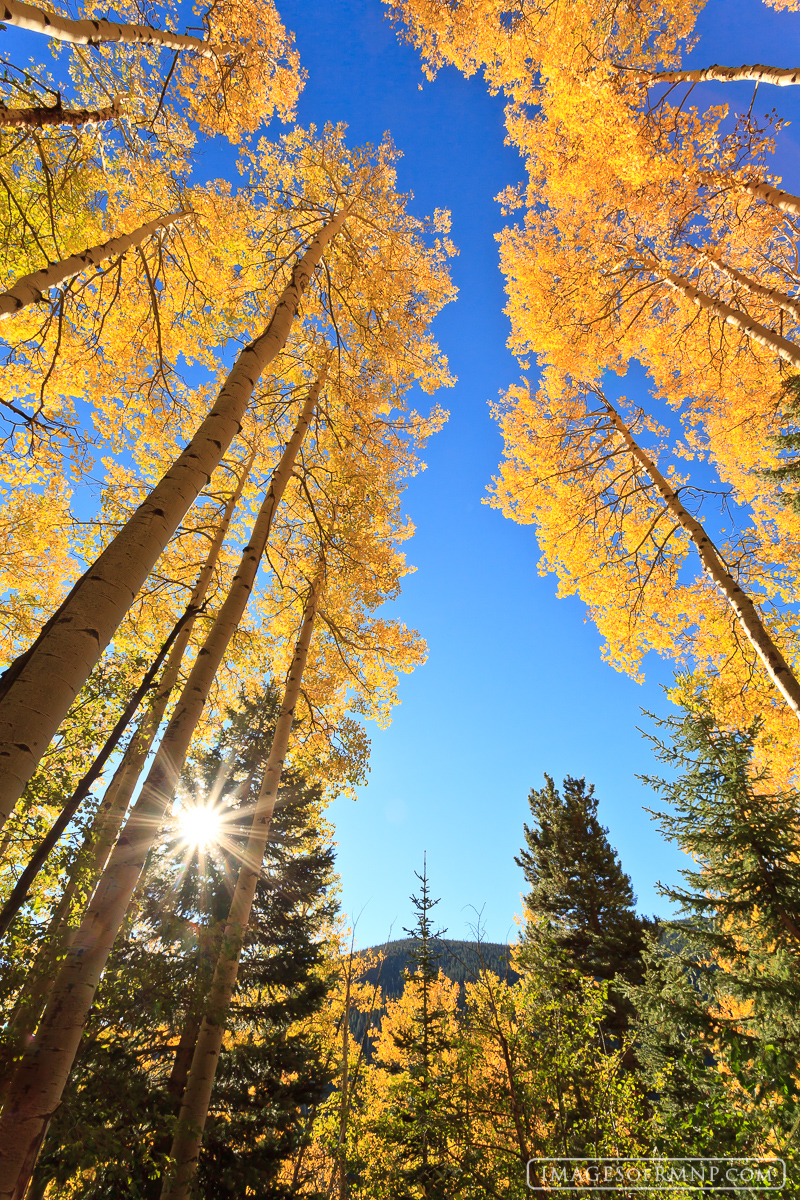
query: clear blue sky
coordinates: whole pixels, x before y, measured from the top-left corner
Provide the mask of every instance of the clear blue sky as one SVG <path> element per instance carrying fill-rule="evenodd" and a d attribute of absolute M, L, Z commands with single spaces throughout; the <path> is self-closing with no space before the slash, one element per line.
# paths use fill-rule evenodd
<path fill-rule="evenodd" d="M 409 896 L 425 850 L 434 894 L 442 897 L 436 914 L 454 937 L 466 936 L 476 908 L 483 910 L 488 938 L 512 937 L 524 880 L 513 859 L 520 847 L 529 787 L 541 785 L 542 774 L 585 776 L 596 784 L 602 817 L 646 912 L 665 911 L 654 881 L 675 878 L 681 856 L 663 843 L 642 806 L 652 800 L 635 776 L 655 767 L 639 731 L 642 707 L 665 714 L 669 706 L 660 688 L 671 681 L 670 665 L 650 659 L 643 687 L 618 674 L 600 660 L 598 637 L 578 600 L 555 600 L 555 580 L 537 575 L 538 550 L 533 529 L 515 525 L 481 503 L 502 448 L 486 404 L 521 373 L 505 346 L 508 330 L 494 234 L 503 223 L 494 195 L 521 174 L 517 154 L 503 144 L 502 100 L 488 96 L 480 79 L 465 80 L 450 68 L 428 84 L 412 48 L 399 42 L 378 0 L 328 0 L 324 5 L 278 0 L 286 25 L 294 30 L 309 80 L 300 102 L 300 122 L 347 121 L 352 142 L 378 141 L 387 128 L 404 154 L 399 170 L 400 188 L 413 191 L 418 213 L 448 206 L 460 255 L 452 266 L 460 297 L 438 320 L 434 329 L 459 381 L 442 399 L 451 410 L 450 423 L 427 449 L 428 470 L 409 488 L 407 509 L 418 530 L 407 551 L 419 571 L 406 581 L 395 614 L 428 638 L 428 664 L 400 683 L 401 702 L 389 731 L 374 731 L 370 781 L 356 804 L 342 799 L 333 804 L 344 907 L 359 919 L 356 939 L 361 946 L 384 940 L 392 923 L 397 937 L 410 922 Z M 793 67 L 800 58 L 800 16 L 775 13 L 757 0 L 711 0 L 700 20 L 701 41 L 691 56 L 692 64 L 762 62 Z M 780 167 L 791 190 L 800 190 L 799 158 L 791 129 L 782 134 Z M 798 109 L 793 89 L 761 88 L 755 111 Z M 746 84 L 695 90 L 698 103 L 724 97 L 746 108 L 753 90 Z"/>

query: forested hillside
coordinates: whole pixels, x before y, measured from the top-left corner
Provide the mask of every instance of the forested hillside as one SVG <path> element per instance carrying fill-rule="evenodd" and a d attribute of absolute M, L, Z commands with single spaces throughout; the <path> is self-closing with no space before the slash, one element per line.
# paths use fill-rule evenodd
<path fill-rule="evenodd" d="M 640 912 L 630 872 L 582 765 L 553 772 L 550 743 L 519 739 L 533 790 L 503 871 L 524 885 L 514 945 L 451 938 L 438 924 L 426 840 L 487 847 L 505 804 L 496 782 L 512 739 L 480 748 L 489 709 L 510 722 L 521 646 L 560 651 L 532 587 L 524 620 L 504 600 L 463 636 L 459 659 L 471 665 L 490 630 L 500 646 L 490 680 L 473 679 L 457 756 L 472 776 L 480 808 L 434 803 L 412 823 L 403 800 L 373 810 L 363 860 L 395 867 L 410 826 L 416 871 L 404 939 L 358 950 L 341 903 L 332 803 L 370 796 L 371 732 L 391 725 L 402 675 L 431 678 L 438 661 L 412 619 L 415 523 L 406 509 L 430 444 L 446 440 L 458 262 L 448 209 L 414 199 L 391 131 L 361 144 L 339 118 L 335 94 L 319 120 L 296 119 L 310 72 L 273 0 L 121 1 L 112 8 L 5 0 L 0 18 L 0 308 L 3 384 L 0 394 L 0 1200 L 303 1198 L 310 1200 L 481 1200 L 553 1190 L 541 1162 L 610 1160 L 751 1159 L 800 1194 L 800 200 L 778 171 L 800 165 L 779 101 L 800 84 L 789 53 L 800 0 L 766 0 L 789 33 L 768 64 L 692 65 L 705 0 L 372 0 L 386 47 L 427 79 L 464 77 L 496 99 L 494 137 L 516 157 L 494 210 L 512 374 L 470 435 L 474 444 L 502 436 L 502 461 L 440 546 L 461 555 L 430 612 L 436 638 L 482 590 L 467 556 L 485 499 L 498 546 L 521 546 L 597 635 L 606 671 L 638 684 L 657 658 L 669 677 L 659 712 L 644 719 L 651 770 L 642 781 L 661 845 L 682 852 L 684 868 L 660 885 L 661 915 Z M 618 758 L 618 741 L 593 742 L 579 677 L 564 739 L 577 763 L 594 744 L 598 780 Z M 445 788 L 452 763 L 424 762 L 412 743 L 413 787 Z M 548 706 L 554 679 L 529 678 L 524 702 Z M 462 179 L 483 180 L 481 158 L 463 146 Z M 452 718 L 446 698 L 432 723 L 434 740 Z M 461 470 L 466 450 L 454 437 L 445 454 Z M 358 93 L 367 50 L 348 69 Z M 320 34 L 327 10 L 300 14 Z M 465 884 L 492 892 L 478 871 Z"/>
<path fill-rule="evenodd" d="M 434 949 L 437 964 L 448 979 L 461 985 L 475 980 L 481 971 L 490 970 L 500 978 L 515 982 L 519 977 L 511 965 L 511 947 L 500 944 L 437 939 Z M 385 947 L 373 947 L 367 954 L 380 958 L 379 966 L 371 966 L 364 976 L 371 983 L 375 983 L 380 975 L 381 992 L 385 998 L 397 999 L 402 995 L 405 983 L 405 973 L 411 963 L 409 955 L 413 942 L 409 939 L 399 939 L 388 942 Z"/>

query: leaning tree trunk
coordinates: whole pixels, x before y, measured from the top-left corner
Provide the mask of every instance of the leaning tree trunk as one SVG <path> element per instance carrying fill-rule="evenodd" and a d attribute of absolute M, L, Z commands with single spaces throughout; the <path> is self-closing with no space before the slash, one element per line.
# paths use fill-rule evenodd
<path fill-rule="evenodd" d="M 615 409 L 603 395 L 602 399 L 616 428 L 633 456 L 651 478 L 669 510 L 689 535 L 700 557 L 704 569 L 722 593 L 772 681 L 796 716 L 800 721 L 800 683 L 765 627 L 751 599 L 743 590 L 723 563 L 716 548 L 703 527 L 683 506 L 677 494 L 649 457 L 637 443 Z"/>
<path fill-rule="evenodd" d="M 190 743 L 220 663 L 245 610 L 267 542 L 272 520 L 291 474 L 296 456 L 313 414 L 324 377 L 324 370 L 310 390 L 291 438 L 274 472 L 232 585 L 211 630 L 199 652 L 160 745 L 140 795 L 103 873 L 70 952 L 58 975 L 34 1044 L 23 1060 L 13 1080 L 0 1125 L 0 1197 L 12 1200 L 28 1184 L 45 1128 L 60 1101 L 82 1034 L 101 974 L 182 769 Z"/>
<path fill-rule="evenodd" d="M 106 242 L 80 252 L 40 270 L 22 277 L 9 289 L 0 294 L 0 320 L 15 314 L 28 305 L 41 302 L 48 290 L 72 278 L 91 266 L 98 266 L 113 256 L 124 254 L 127 250 L 139 246 L 154 233 L 170 227 L 183 216 L 190 215 L 189 210 L 183 210 L 165 217 L 158 218 L 137 228 L 130 233 L 113 238 Z M 0 110 L 0 125 L 5 124 Z"/>
<path fill-rule="evenodd" d="M 123 715 L 103 748 L 27 864 L 0 913 L 0 939 L 5 935 L 13 918 L 23 904 L 38 872 L 104 768 L 145 694 L 151 688 L 162 661 L 166 661 L 157 692 L 135 734 L 125 751 L 108 789 L 111 793 L 100 808 L 118 815 L 118 823 L 122 820 L 134 788 L 164 714 L 169 695 L 177 679 L 183 656 L 195 621 L 206 595 L 233 510 L 240 497 L 255 454 L 253 450 L 243 467 L 237 485 L 227 504 L 186 610 L 163 645 L 162 650 L 130 700 Z M 104 839 L 113 833 L 114 841 L 120 825 L 110 821 L 104 831 Z"/>
<path fill-rule="evenodd" d="M 13 1043 L 10 1054 L 26 1047 L 40 1020 L 56 978 L 56 965 L 70 948 L 78 929 L 69 919 L 78 885 L 91 894 L 104 869 L 125 817 L 131 797 L 163 718 L 170 695 L 177 681 L 194 622 L 193 616 L 183 627 L 171 650 L 155 696 L 127 748 L 109 784 L 73 865 L 33 967 L 16 1002 L 7 1029 Z M 255 449 L 240 466 L 235 488 L 228 500 L 192 593 L 189 607 L 197 611 L 203 606 L 236 505 L 241 497 L 255 457 Z M 4 1102 L 12 1077 L 12 1071 L 1 1069 L 0 1074 L 0 1108 Z"/>
<path fill-rule="evenodd" d="M 15 661 L 0 681 L 0 828 L 4 824 L 69 708 L 115 632 L 178 525 L 212 475 L 239 429 L 257 380 L 285 344 L 306 289 L 327 245 L 341 229 L 348 211 L 346 207 L 322 228 L 296 266 L 263 333 L 241 351 L 212 409 L 182 454 L 70 593 L 28 651 Z"/>
<path fill-rule="evenodd" d="M 196 620 L 194 615 L 184 626 L 172 647 L 154 697 L 123 755 L 119 765 L 105 793 L 101 808 L 106 814 L 99 836 L 102 858 L 95 875 L 95 881 L 104 869 L 109 854 L 115 842 L 131 798 L 166 711 L 170 696 L 178 680 L 184 655 Z M 254 450 L 241 465 L 235 488 L 228 500 L 191 596 L 190 607 L 199 612 L 205 600 L 233 514 L 251 470 L 255 455 Z"/>
<path fill-rule="evenodd" d="M 307 597 L 300 632 L 289 671 L 271 748 L 254 812 L 251 830 L 234 891 L 215 972 L 182 1101 L 180 1114 L 170 1156 L 175 1166 L 165 1179 L 160 1200 L 185 1200 L 191 1193 L 218 1060 L 224 1036 L 228 1011 L 238 972 L 240 957 L 262 864 L 284 762 L 287 752 L 324 578 L 324 564 L 322 558 Z"/>
<path fill-rule="evenodd" d="M 703 250 L 687 243 L 689 249 L 699 257 L 705 259 L 717 270 L 732 281 L 740 285 L 749 292 L 779 307 L 800 321 L 800 299 L 795 299 L 779 289 L 766 287 L 738 270 L 725 263 L 713 252 L 709 250 Z"/>
<path fill-rule="evenodd" d="M 697 83 L 709 81 L 724 82 L 745 81 L 770 84 L 777 86 L 788 86 L 800 83 L 800 68 L 783 69 L 761 64 L 732 67 L 715 65 L 699 70 L 678 70 L 650 73 L 640 73 L 635 76 L 635 82 L 650 86 L 659 83 L 675 83 L 688 82 Z"/>
<path fill-rule="evenodd" d="M 227 46 L 214 46 L 202 39 L 146 26 L 112 22 L 104 19 L 90 19 L 74 20 L 44 9 L 15 0 L 1 0 L 0 5 L 0 22 L 44 35 L 66 43 L 95 46 L 105 43 L 121 43 L 151 46 L 179 51 L 189 51 L 207 58 L 217 57 L 229 50 Z"/>
<path fill-rule="evenodd" d="M 779 210 L 787 212 L 795 216 L 800 216 L 800 197 L 781 190 L 769 184 L 754 180 L 738 185 L 744 192 L 771 205 Z"/>
<path fill-rule="evenodd" d="M 774 351 L 784 360 L 800 369 L 800 347 L 751 318 L 745 313 L 709 296 L 695 287 L 687 280 L 663 267 L 658 262 L 642 259 L 641 264 L 648 270 L 657 275 L 674 290 L 683 295 L 698 307 L 709 312 L 738 329 L 748 338 Z"/>
<path fill-rule="evenodd" d="M 64 108 L 60 101 L 54 106 L 38 105 L 22 108 L 9 108 L 0 101 L 0 127 L 9 128 L 41 128 L 57 126 L 67 126 L 76 127 L 86 124 L 95 125 L 117 119 L 121 113 L 120 101 L 117 97 L 111 105 L 96 109 L 76 109 Z"/>

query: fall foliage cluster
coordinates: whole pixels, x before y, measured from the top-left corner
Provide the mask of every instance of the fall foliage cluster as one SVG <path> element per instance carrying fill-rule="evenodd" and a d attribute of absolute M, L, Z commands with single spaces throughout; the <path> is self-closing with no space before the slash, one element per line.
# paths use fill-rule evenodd
<path fill-rule="evenodd" d="M 505 974 L 480 959 L 462 984 L 439 969 L 425 870 L 403 994 L 381 992 L 381 952 L 349 953 L 339 916 L 327 802 L 363 782 L 370 750 L 364 722 L 389 723 L 399 675 L 425 662 L 423 637 L 382 611 L 408 572 L 403 492 L 447 412 L 411 404 L 453 382 L 430 327 L 453 294 L 448 212 L 418 217 L 397 185 L 393 142 L 353 147 L 341 125 L 304 128 L 293 122 L 305 70 L 272 0 L 220 0 L 187 15 L 168 3 L 70 11 L 4 0 L 0 21 L 57 50 L 50 62 L 0 63 L 0 318 L 3 336 L 0 481 L 0 852 L 3 1034 L 0 1043 L 0 1197 L 442 1197 L 525 1196 L 536 1157 L 734 1152 L 790 1157 L 799 1125 L 796 756 L 799 748 L 800 312 L 796 198 L 769 169 L 781 117 L 757 115 L 766 89 L 800 82 L 792 66 L 682 68 L 701 0 L 519 0 L 400 0 L 391 14 L 431 74 L 450 64 L 505 96 L 507 132 L 526 173 L 499 197 L 513 223 L 499 235 L 514 353 L 539 382 L 512 384 L 495 409 L 506 447 L 489 503 L 537 531 L 543 569 L 586 603 L 613 666 L 638 678 L 650 650 L 672 660 L 684 716 L 657 747 L 682 782 L 664 784 L 663 833 L 696 855 L 687 890 L 671 894 L 689 915 L 672 928 L 643 920 L 583 780 L 531 794 L 534 823 L 520 862 L 531 885 L 523 935 Z M 691 92 L 702 81 L 750 80 L 760 91 L 747 112 L 697 107 Z M 239 178 L 198 182 L 198 150 L 215 136 L 237 149 Z M 649 408 L 607 393 L 634 363 L 652 384 Z M 266 135 L 273 115 L 289 126 L 280 138 Z"/>

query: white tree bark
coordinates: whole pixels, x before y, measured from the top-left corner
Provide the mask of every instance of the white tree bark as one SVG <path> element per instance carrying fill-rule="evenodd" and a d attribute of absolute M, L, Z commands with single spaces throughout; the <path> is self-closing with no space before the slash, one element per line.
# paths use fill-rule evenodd
<path fill-rule="evenodd" d="M 70 924 L 70 915 L 74 894 L 79 882 L 86 889 L 88 876 L 91 881 L 88 890 L 93 890 L 105 867 L 123 822 L 134 790 L 161 723 L 172 691 L 178 679 L 182 661 L 195 620 L 193 616 L 184 626 L 172 647 L 154 697 L 127 748 L 106 790 L 82 849 L 71 869 L 64 892 L 60 898 L 30 977 L 17 998 L 9 1029 L 18 1042 L 24 1043 L 28 1035 L 34 1033 L 55 981 L 55 965 L 57 958 L 70 948 L 77 932 L 77 923 Z M 226 504 L 191 596 L 190 605 L 198 610 L 205 600 L 235 508 L 241 496 L 255 457 L 254 450 L 240 466 L 235 488 Z M 0 1085 L 0 1107 L 3 1103 L 12 1079 L 9 1075 Z"/>
<path fill-rule="evenodd" d="M 723 595 L 773 683 L 795 715 L 800 721 L 800 683 L 765 627 L 752 601 L 722 562 L 716 548 L 703 527 L 684 507 L 674 490 L 646 453 L 637 443 L 613 406 L 602 395 L 602 400 L 616 428 L 621 435 L 631 454 L 650 477 L 671 513 L 690 536 L 706 572 Z"/>
<path fill-rule="evenodd" d="M 794 216 L 800 216 L 800 197 L 777 188 L 772 185 L 756 181 L 751 181 L 740 185 L 741 189 L 748 194 Z"/>
<path fill-rule="evenodd" d="M 800 300 L 790 296 L 777 288 L 769 288 L 759 283 L 743 273 L 725 263 L 713 252 L 709 250 L 703 250 L 690 245 L 688 247 L 699 257 L 707 260 L 713 267 L 732 281 L 740 285 L 752 294 L 758 296 L 779 307 L 793 316 L 796 320 L 800 320 Z"/>
<path fill-rule="evenodd" d="M 232 899 L 219 956 L 182 1101 L 179 1119 L 170 1156 L 176 1166 L 165 1178 L 160 1200 L 187 1200 L 191 1193 L 217 1065 L 225 1031 L 227 1015 L 236 981 L 241 952 L 252 908 L 292 728 L 319 602 L 324 583 L 324 561 L 320 559 L 316 576 L 309 589 L 299 635 L 286 681 L 284 693 L 271 748 L 255 807 L 251 829 Z"/>
<path fill-rule="evenodd" d="M 800 369 L 800 347 L 756 321 L 743 312 L 709 296 L 695 287 L 688 281 L 651 260 L 641 259 L 642 265 L 697 306 L 738 329 L 752 340 L 774 351 L 780 357 Z"/>
<path fill-rule="evenodd" d="M 28 31 L 38 33 L 66 43 L 91 46 L 121 42 L 130 44 L 162 47 L 176 51 L 189 51 L 207 58 L 217 57 L 231 48 L 226 46 L 213 46 L 202 39 L 145 26 L 111 22 L 104 19 L 90 19 L 74 20 L 18 0 L 0 0 L 0 21 Z"/>
<path fill-rule="evenodd" d="M 0 1197 L 9 1200 L 24 1192 L 35 1164 L 36 1153 L 46 1127 L 61 1098 L 101 974 L 182 769 L 189 745 L 220 663 L 245 610 L 268 539 L 270 527 L 315 408 L 324 378 L 324 372 L 309 392 L 293 434 L 274 473 L 228 595 L 196 659 L 139 796 L 107 864 L 69 954 L 58 975 L 34 1043 L 14 1076 L 0 1124 Z"/>
<path fill-rule="evenodd" d="M 303 296 L 326 247 L 341 229 L 348 211 L 345 207 L 322 228 L 295 267 L 264 332 L 241 351 L 212 409 L 182 454 L 75 587 L 28 651 L 13 663 L 0 682 L 0 827 L 4 824 L 74 699 L 115 632 L 178 525 L 212 475 L 239 429 L 257 381 L 285 344 Z"/>
<path fill-rule="evenodd" d="M 190 215 L 187 209 L 164 217 L 155 219 L 126 234 L 80 252 L 40 270 L 22 277 L 9 289 L 0 293 L 0 320 L 15 314 L 28 305 L 42 301 L 47 291 L 72 278 L 92 266 L 98 266 L 107 260 L 140 245 L 156 232 L 170 227 L 183 216 Z M 0 110 L 0 125 L 4 124 Z"/>
<path fill-rule="evenodd" d="M 771 84 L 777 86 L 790 86 L 800 83 L 800 68 L 783 69 L 761 64 L 745 65 L 738 67 L 728 67 L 715 64 L 701 70 L 678 70 L 650 73 L 642 73 L 635 76 L 635 81 L 651 86 L 657 83 L 704 82 L 709 81 L 726 82 L 745 81 Z"/>
<path fill-rule="evenodd" d="M 183 627 L 171 649 L 153 698 L 128 745 L 104 795 L 99 814 L 105 816 L 99 829 L 93 877 L 96 883 L 104 868 L 125 816 L 130 801 L 165 714 L 170 697 L 178 680 L 183 659 L 196 619 L 194 615 Z M 190 599 L 190 605 L 198 611 L 204 603 L 234 511 L 240 499 L 255 457 L 253 450 L 240 467 L 235 488 L 227 501 Z"/>

